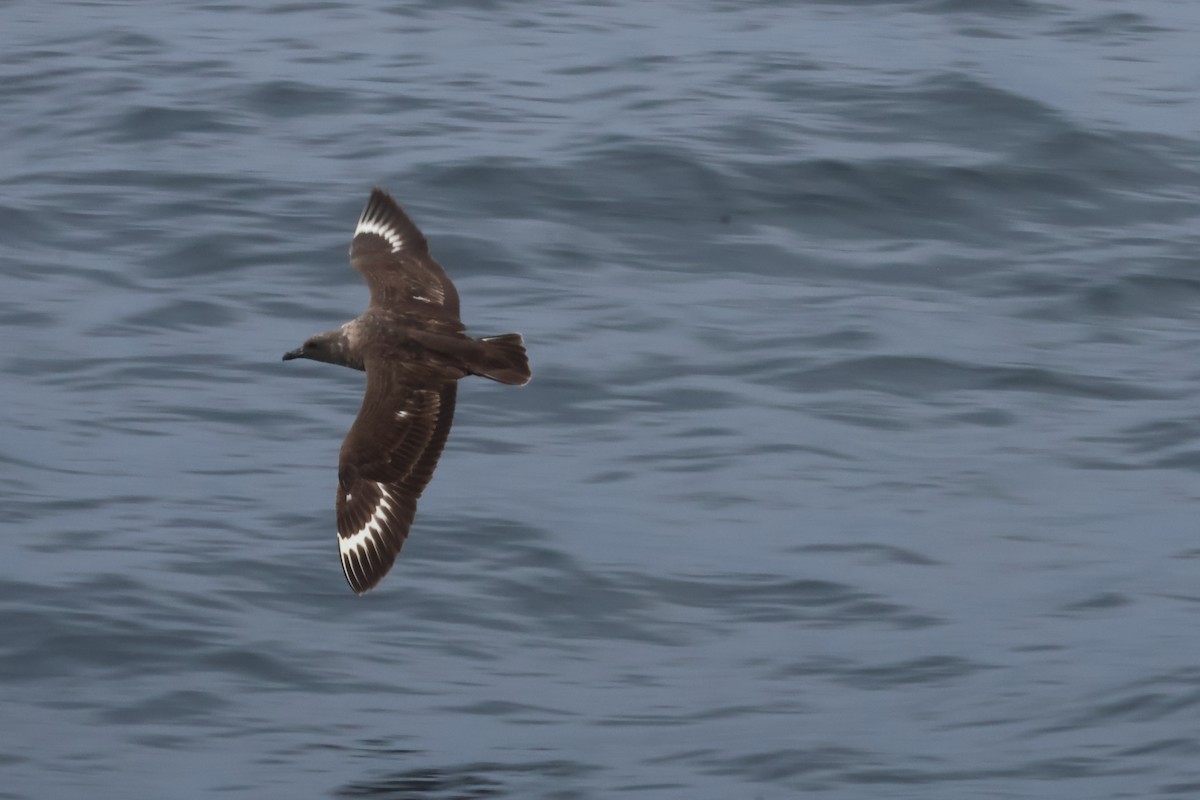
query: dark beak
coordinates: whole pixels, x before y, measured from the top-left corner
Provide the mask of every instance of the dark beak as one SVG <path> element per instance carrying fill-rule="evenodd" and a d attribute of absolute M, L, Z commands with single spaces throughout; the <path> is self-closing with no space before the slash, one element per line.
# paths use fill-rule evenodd
<path fill-rule="evenodd" d="M 303 346 L 294 350 L 288 352 L 283 355 L 282 360 L 284 361 L 291 360 L 303 357 Z"/>

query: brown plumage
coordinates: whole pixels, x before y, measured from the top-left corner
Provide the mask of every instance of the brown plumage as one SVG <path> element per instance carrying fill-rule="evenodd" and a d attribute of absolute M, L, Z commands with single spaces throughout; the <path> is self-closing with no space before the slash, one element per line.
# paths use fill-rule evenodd
<path fill-rule="evenodd" d="M 364 314 L 338 329 L 313 336 L 283 359 L 307 358 L 366 371 L 367 378 L 363 404 L 341 448 L 336 512 L 339 547 L 344 574 L 354 591 L 361 594 L 374 587 L 391 568 L 410 530 L 420 495 L 429 482 L 451 429 L 458 378 L 476 374 L 507 384 L 524 385 L 531 376 L 521 335 L 515 333 L 475 340 L 463 333 L 457 291 L 440 265 L 430 255 L 424 235 L 385 191 L 375 188 L 360 218 L 350 248 L 350 264 L 365 277 L 372 297 Z"/>

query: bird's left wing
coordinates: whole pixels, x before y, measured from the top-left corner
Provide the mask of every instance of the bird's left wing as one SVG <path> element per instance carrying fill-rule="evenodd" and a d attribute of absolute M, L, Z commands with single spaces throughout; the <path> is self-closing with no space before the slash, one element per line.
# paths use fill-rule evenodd
<path fill-rule="evenodd" d="M 339 482 L 336 509 L 339 549 L 345 576 L 356 594 L 373 588 L 390 570 L 406 539 L 414 517 L 418 498 L 430 480 L 452 425 L 457 382 L 434 379 L 391 365 L 376 368 L 367 364 L 367 385 L 362 407 L 343 444 L 339 461 Z"/>

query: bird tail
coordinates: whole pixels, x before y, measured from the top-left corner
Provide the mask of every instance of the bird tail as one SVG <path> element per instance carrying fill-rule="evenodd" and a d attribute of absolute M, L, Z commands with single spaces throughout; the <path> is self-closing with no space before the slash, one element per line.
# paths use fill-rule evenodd
<path fill-rule="evenodd" d="M 531 380 L 531 372 L 522 337 L 519 333 L 511 333 L 502 335 L 482 338 L 477 341 L 483 346 L 482 358 L 473 370 L 477 374 L 501 383 L 512 385 L 525 385 Z"/>

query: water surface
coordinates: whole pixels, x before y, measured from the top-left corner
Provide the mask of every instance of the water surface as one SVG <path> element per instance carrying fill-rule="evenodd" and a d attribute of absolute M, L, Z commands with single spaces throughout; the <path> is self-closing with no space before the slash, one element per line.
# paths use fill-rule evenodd
<path fill-rule="evenodd" d="M 331 3 L 7 3 L 0 7 L 0 333 L 3 337 L 0 539 L 0 797 L 473 798 L 1186 798 L 1200 794 L 1197 499 L 1200 120 L 1194 50 L 1200 15 L 1190 4 L 981 3 Z M 367 293 L 345 261 L 352 225 L 374 183 L 390 189 L 422 227 L 461 291 L 464 318 L 477 334 L 523 331 L 536 376 L 523 390 L 466 380 L 449 444 L 400 562 L 377 591 L 357 599 L 341 577 L 332 530 L 337 451 L 361 398 L 361 374 L 278 358 L 309 335 L 357 315 Z"/>

